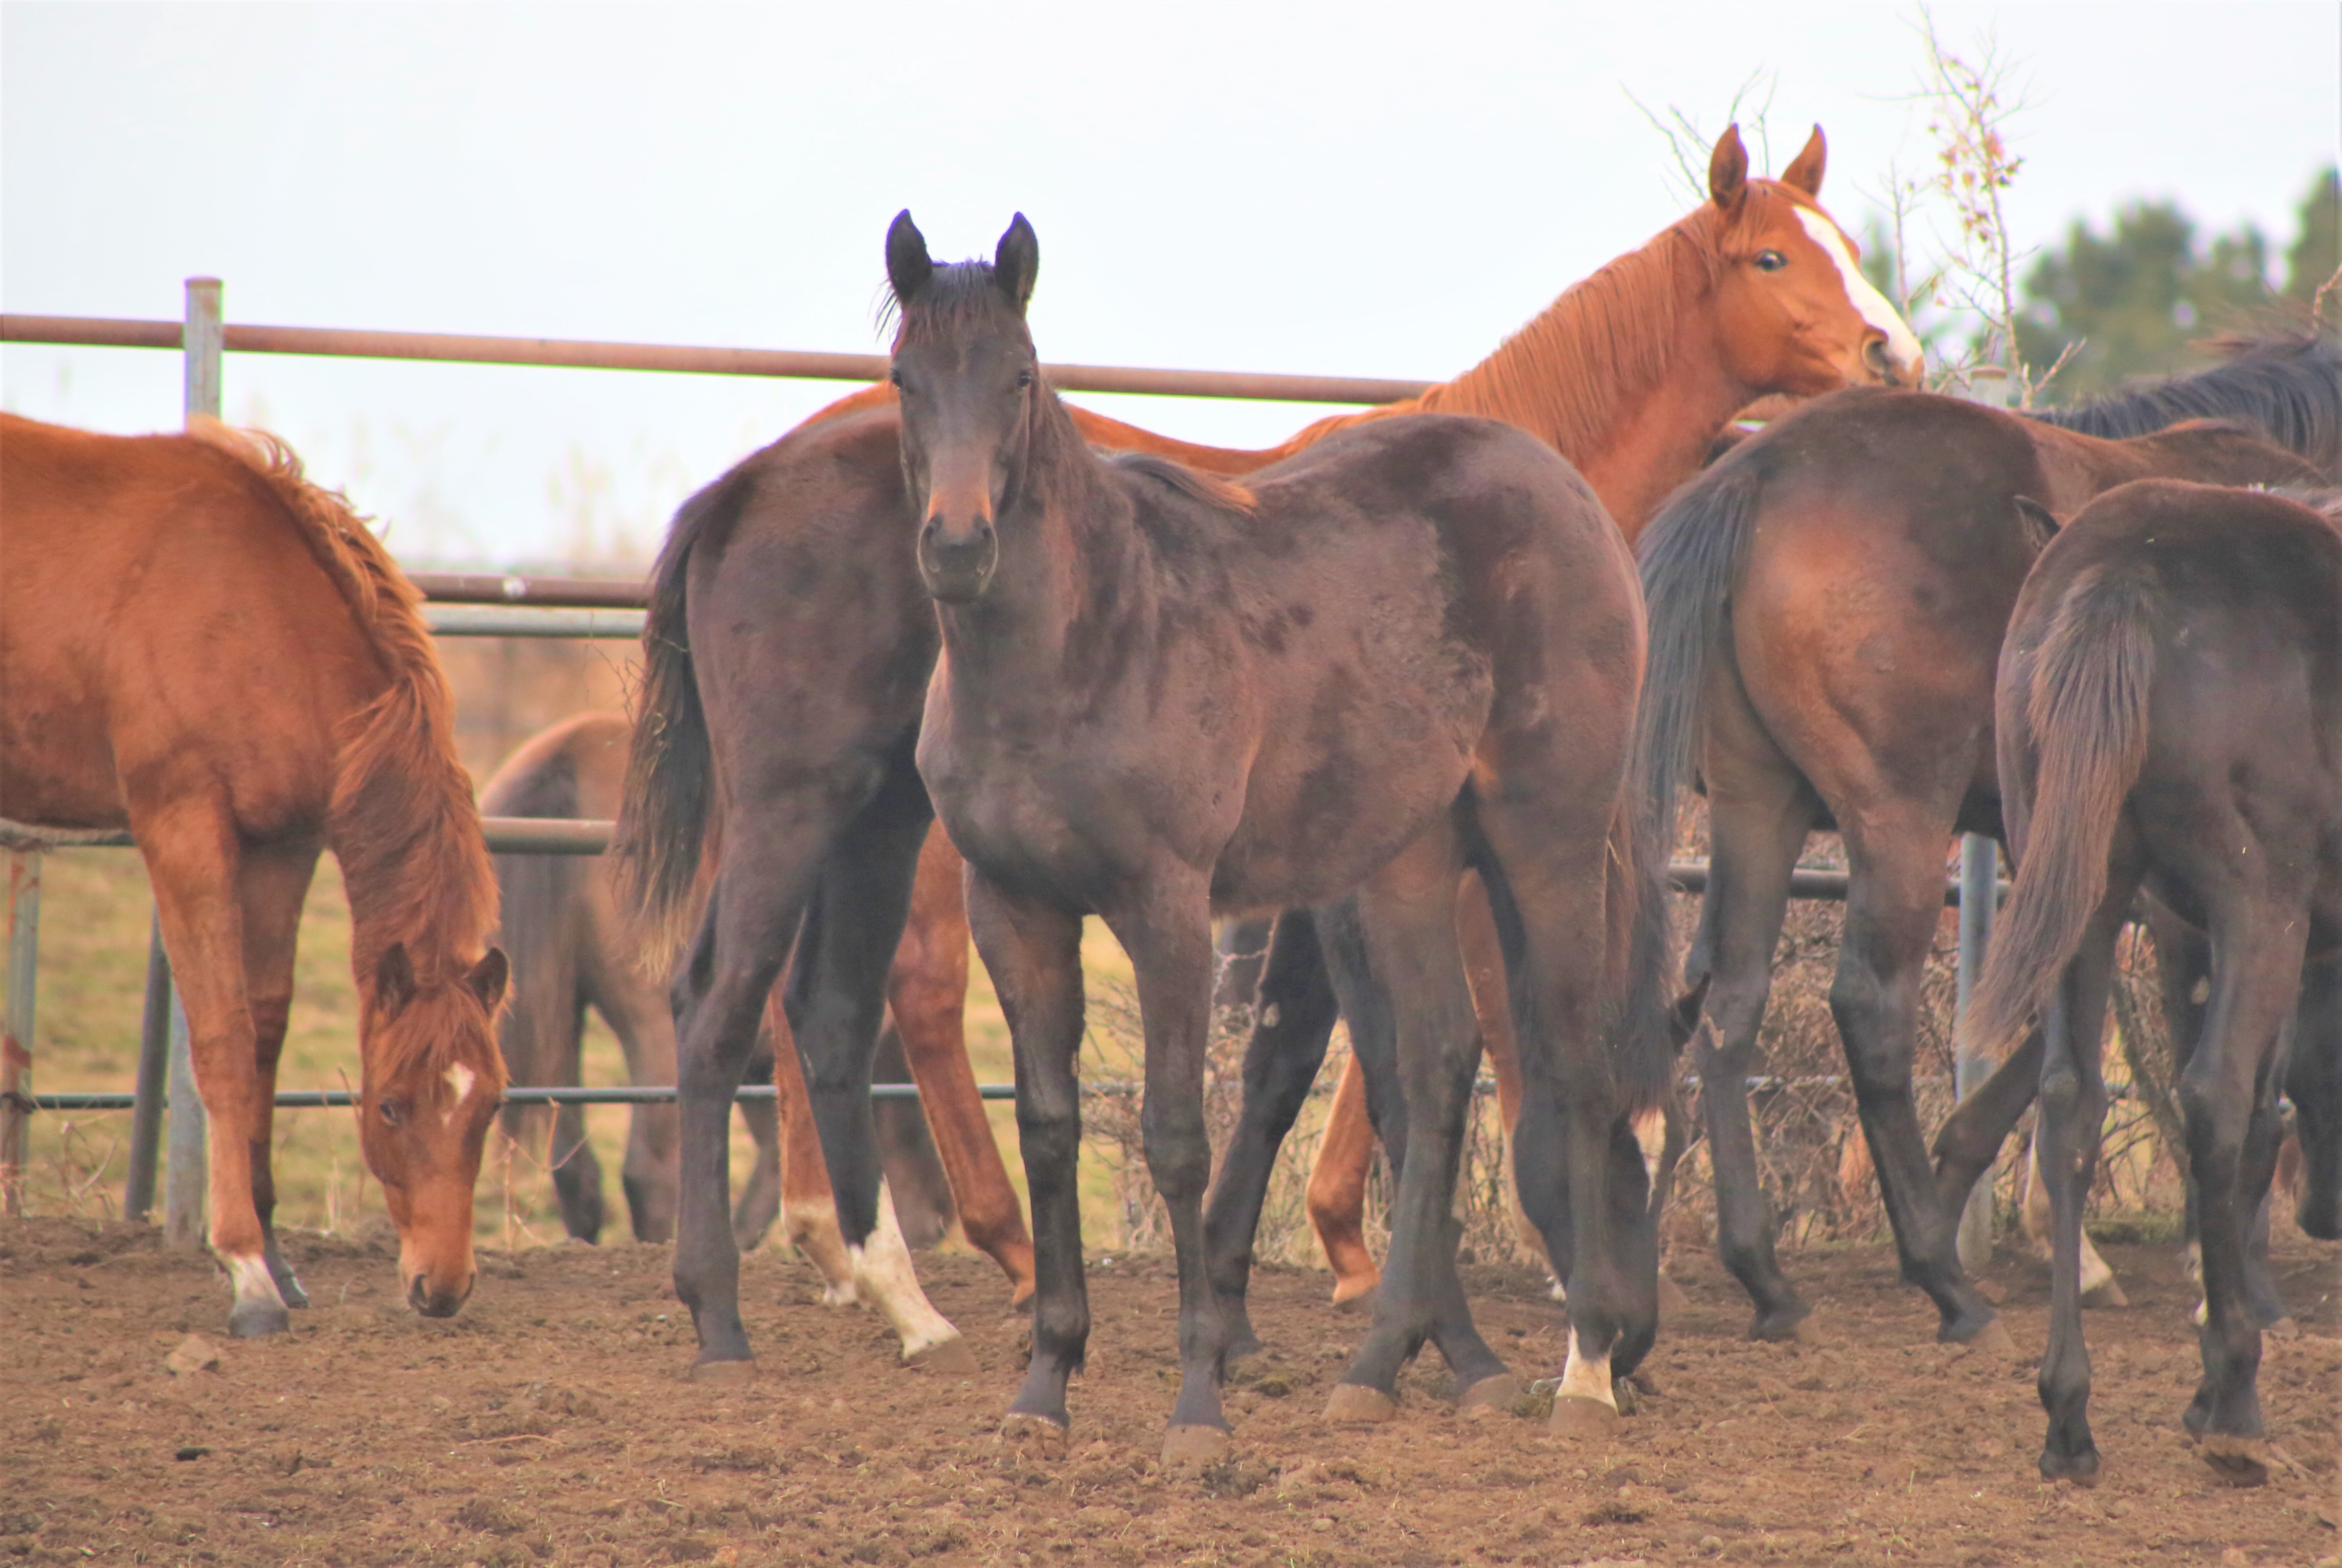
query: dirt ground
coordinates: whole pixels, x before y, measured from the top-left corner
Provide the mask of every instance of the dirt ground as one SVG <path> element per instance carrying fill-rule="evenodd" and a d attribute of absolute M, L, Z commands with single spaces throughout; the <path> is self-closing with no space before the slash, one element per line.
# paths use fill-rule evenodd
<path fill-rule="evenodd" d="M 668 1563 L 1614 1563 L 1714 1560 L 1845 1563 L 2313 1563 L 2337 1554 L 2337 1416 L 2342 1330 L 2334 1249 L 2295 1244 L 2282 1254 L 2282 1285 L 2307 1332 L 2268 1343 L 2261 1383 L 2271 1434 L 2296 1464 L 2254 1493 L 2223 1488 L 2182 1442 L 2177 1419 L 2196 1377 L 2189 1288 L 2168 1248 L 2107 1248 L 2135 1304 L 2090 1315 L 2104 1483 L 2092 1493 L 2040 1485 L 2033 1366 L 1936 1346 L 1926 1303 L 1897 1283 L 1892 1253 L 1872 1246 L 1789 1254 L 1826 1332 L 1819 1349 L 1747 1343 L 1739 1293 L 1706 1256 L 1676 1261 L 1692 1304 L 1669 1322 L 1647 1370 L 1651 1390 L 1613 1443 L 1580 1447 L 1521 1415 L 1458 1420 L 1430 1363 L 1408 1373 L 1400 1417 L 1381 1429 L 1328 1429 L 1317 1416 L 1360 1322 L 1326 1305 L 1323 1274 L 1273 1269 L 1256 1282 L 1253 1316 L 1271 1349 L 1236 1374 L 1234 1456 L 1201 1476 L 1162 1474 L 1155 1460 L 1173 1378 L 1174 1288 L 1164 1259 L 1100 1255 L 1090 1270 L 1096 1326 L 1067 1458 L 1041 1463 L 1003 1451 L 995 1428 L 1016 1379 L 1023 1325 L 1004 1317 L 1000 1280 L 982 1258 L 926 1259 L 933 1297 L 965 1330 L 984 1372 L 961 1381 L 896 1367 L 891 1337 L 873 1313 L 821 1308 L 808 1266 L 769 1250 L 746 1261 L 742 1291 L 762 1372 L 746 1387 L 686 1383 L 692 1331 L 671 1293 L 667 1249 L 633 1245 L 487 1253 L 475 1299 L 454 1321 L 424 1322 L 396 1299 L 390 1245 L 295 1234 L 288 1243 L 315 1303 L 280 1340 L 240 1344 L 221 1337 L 227 1295 L 204 1258 L 165 1252 L 150 1228 L 55 1218 L 0 1226 L 0 1562 L 648 1564 Z M 1558 1371 L 1557 1313 L 1527 1270 L 1468 1270 L 1482 1327 L 1526 1377 Z M 2037 1355 L 2045 1335 L 2046 1270 L 2005 1247 L 1991 1276 L 2020 1349 Z M 173 1374 L 165 1361 L 191 1330 L 213 1339 L 218 1367 Z"/>

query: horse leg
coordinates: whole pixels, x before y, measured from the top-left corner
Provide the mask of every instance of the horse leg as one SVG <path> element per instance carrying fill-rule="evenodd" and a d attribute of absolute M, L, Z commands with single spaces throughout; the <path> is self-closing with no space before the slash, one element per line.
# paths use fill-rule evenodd
<path fill-rule="evenodd" d="M 1354 1039 L 1371 1043 L 1388 1035 L 1402 1097 L 1384 1128 L 1404 1116 L 1407 1127 L 1392 1213 L 1391 1238 L 1371 1330 L 1348 1364 L 1328 1406 L 1328 1418 L 1380 1420 L 1395 1413 L 1396 1375 L 1427 1339 L 1435 1339 L 1456 1377 L 1464 1407 L 1508 1407 L 1520 1392 L 1517 1383 L 1476 1330 L 1454 1265 L 1461 1231 L 1452 1213 L 1453 1193 L 1481 1051 L 1471 995 L 1456 942 L 1456 900 L 1463 864 L 1456 829 L 1445 821 L 1421 835 L 1364 886 L 1352 904 L 1365 963 L 1328 956 Z M 1370 1094 L 1386 1053 L 1361 1047 Z"/>
<path fill-rule="evenodd" d="M 277 1071 L 289 1017 L 300 913 L 315 871 L 317 851 L 312 844 L 247 849 L 239 867 L 246 984 L 254 1026 L 256 1126 L 250 1144 L 253 1205 L 263 1233 L 263 1255 L 277 1291 L 288 1308 L 306 1307 L 310 1301 L 281 1250 L 272 1221 L 275 1197 L 273 1176 L 273 1113 Z"/>
<path fill-rule="evenodd" d="M 903 1362 L 956 1373 L 976 1369 L 956 1329 L 934 1308 L 921 1288 L 880 1169 L 870 1095 L 872 1059 L 884 1012 L 886 977 L 904 933 L 919 852 L 933 818 L 923 786 L 907 774 L 881 793 L 840 837 L 807 915 L 785 995 L 842 1235 L 859 1296 L 879 1308 L 900 1336 Z"/>
<path fill-rule="evenodd" d="M 228 1327 L 236 1337 L 257 1337 L 288 1329 L 290 1314 L 266 1261 L 266 1232 L 255 1203 L 258 1170 L 254 1151 L 266 1151 L 268 1122 L 256 1065 L 255 1019 L 247 978 L 242 866 L 235 832 L 222 807 L 208 800 L 185 797 L 147 812 L 133 801 L 132 828 L 146 860 L 162 931 L 187 1017 L 191 1059 L 197 1088 L 208 1116 L 210 1243 L 231 1279 L 235 1298 Z"/>
<path fill-rule="evenodd" d="M 658 1243 L 673 1240 L 676 1203 L 678 1116 L 675 1104 L 645 1104 L 630 1107 L 628 1134 L 620 1179 L 633 1233 L 637 1242 Z M 673 1023 L 648 987 L 631 973 L 621 975 L 596 974 L 590 1000 L 620 1043 L 631 1084 L 673 1083 L 677 1064 Z M 602 1189 L 599 1166 L 585 1139 L 581 1115 L 575 1137 L 579 1158 L 589 1170 L 597 1221 Z M 565 1165 L 556 1165 L 556 1181 Z"/>
<path fill-rule="evenodd" d="M 2287 1093 L 2296 1106 L 2297 1136 L 2303 1159 L 2302 1183 L 2296 1203 L 2296 1220 L 2307 1235 L 2328 1241 L 2342 1239 L 2342 958 L 2334 958 L 2305 967 L 2302 994 L 2296 1012 L 2296 1034 L 2287 1080 Z"/>
<path fill-rule="evenodd" d="M 736 821 L 723 837 L 716 874 L 698 930 L 672 989 L 677 1047 L 678 1180 L 675 1281 L 677 1295 L 691 1311 L 700 1343 L 695 1369 L 750 1363 L 753 1357 L 738 1312 L 738 1250 L 729 1224 L 729 1126 L 741 1074 L 756 1039 L 758 1019 L 780 971 L 813 888 L 821 849 L 831 838 L 831 824 L 776 814 L 779 822 Z"/>
<path fill-rule="evenodd" d="M 1129 899 L 1104 911 L 1106 922 L 1132 959 L 1145 1035 L 1143 1144 L 1151 1176 L 1169 1216 L 1178 1277 L 1180 1387 L 1163 1444 L 1165 1464 L 1192 1465 L 1213 1462 L 1226 1451 L 1229 1429 L 1222 1408 L 1221 1384 L 1233 1327 L 1219 1309 L 1207 1270 L 1202 1232 L 1202 1203 L 1210 1174 L 1211 1154 L 1204 1119 L 1204 1068 L 1209 1035 L 1214 964 L 1208 890 L 1204 878 L 1182 869 L 1170 878 L 1139 885 Z"/>
<path fill-rule="evenodd" d="M 1903 1279 L 1927 1293 L 1939 1310 L 1939 1341 L 1980 1343 L 2000 1353 L 2012 1353 L 2012 1346 L 1991 1305 L 1965 1277 L 1956 1253 L 1957 1214 L 1941 1207 L 1914 1102 L 1912 1068 L 1920 981 L 1942 910 L 1944 825 L 1918 810 L 1892 805 L 1869 814 L 1842 814 L 1851 873 L 1843 946 L 1829 1000 L 1847 1054 L 1861 1122 L 1898 1249 Z"/>
<path fill-rule="evenodd" d="M 842 1236 L 822 1145 L 813 1117 L 809 1095 L 781 993 L 776 989 L 768 1001 L 766 1024 L 772 1078 L 776 1087 L 773 1177 L 775 1196 L 783 1222 L 783 1239 L 815 1264 L 824 1280 L 822 1303 L 835 1308 L 859 1302 L 853 1263 Z M 766 1159 L 760 1150 L 758 1171 L 763 1172 Z"/>
<path fill-rule="evenodd" d="M 1489 905 L 1486 886 L 1476 873 L 1467 873 L 1458 891 L 1456 932 L 1486 1059 L 1495 1077 L 1502 1142 L 1504 1191 L 1512 1197 L 1509 1216 L 1517 1244 L 1544 1260 L 1546 1241 L 1517 1202 L 1514 1144 L 1523 1091 L 1516 1044 L 1513 1034 L 1501 942 Z M 1556 1286 L 1566 1262 L 1557 1268 L 1546 1258 L 1545 1263 Z"/>
<path fill-rule="evenodd" d="M 782 1202 L 782 1120 L 779 1104 L 758 1099 L 738 1101 L 740 1118 L 756 1151 L 751 1171 L 733 1208 L 732 1225 L 736 1243 L 745 1253 L 761 1244 L 779 1212 Z M 762 1035 L 746 1070 L 747 1078 L 774 1082 L 778 1094 L 785 1094 L 768 1037 Z M 810 1139 L 810 1114 L 804 1104 L 801 1071 L 796 1079 L 796 1104 Z M 827 1203 L 826 1174 L 824 1169 L 817 1187 Z M 813 1150 L 812 1164 L 820 1165 L 817 1141 L 806 1145 Z M 829 1224 L 835 1230 L 834 1205 Z"/>
<path fill-rule="evenodd" d="M 1206 1200 L 1203 1223 L 1207 1270 L 1230 1333 L 1229 1356 L 1256 1353 L 1262 1346 L 1249 1321 L 1246 1297 L 1257 1227 L 1277 1154 L 1318 1074 L 1338 1010 L 1319 948 L 1314 919 L 1306 911 L 1289 911 L 1276 918 L 1259 974 L 1256 1004 L 1246 1002 L 1253 1021 L 1244 1064 L 1243 1094 L 1238 1120 Z"/>
<path fill-rule="evenodd" d="M 1007 1175 L 968 1060 L 964 1023 L 970 938 L 965 903 L 963 863 L 938 824 L 931 828 L 920 852 L 913 889 L 910 916 L 887 978 L 889 1002 L 911 1076 L 920 1088 L 920 1101 L 968 1242 L 994 1259 L 1012 1286 L 1011 1310 L 1021 1310 L 1031 1301 L 1035 1283 L 1033 1245 L 1021 1208 Z"/>
<path fill-rule="evenodd" d="M 1756 1340 L 1813 1339 L 1810 1311 L 1781 1270 L 1775 1253 L 1776 1219 L 1759 1177 L 1746 1084 L 1769 992 L 1773 960 L 1787 910 L 1792 873 L 1812 821 L 1810 800 L 1794 776 L 1779 769 L 1751 770 L 1712 786 L 1710 872 L 1696 939 L 1686 968 L 1695 991 L 1705 986 L 1706 1004 L 1692 1034 L 1701 1114 L 1706 1124 L 1716 1210 L 1716 1243 L 1722 1261 L 1747 1293 L 1756 1309 L 1747 1333 Z"/>
<path fill-rule="evenodd" d="M 2257 1485 L 2267 1479 L 2262 1419 L 2256 1385 L 2262 1336 L 2246 1291 L 2245 1235 L 2274 1170 L 2277 1078 L 2283 1062 L 2278 1039 L 2298 1000 L 2307 925 L 2298 910 L 2257 900 L 2249 907 L 2217 909 L 2212 924 L 2213 972 L 2206 1031 L 2177 1085 L 2187 1125 L 2191 1173 L 2197 1184 L 2207 1319 L 2199 1338 L 2206 1374 L 2183 1420 L 2216 1473 L 2236 1485 Z"/>
<path fill-rule="evenodd" d="M 2115 877 L 2052 994 L 2037 1037 L 2041 1039 L 2040 1112 L 2035 1142 L 2036 1167 L 2052 1210 L 2052 1290 L 2049 1342 L 2037 1379 L 2039 1396 L 2049 1421 L 2038 1468 L 2044 1479 L 2095 1485 L 2100 1464 L 2087 1417 L 2092 1372 L 2080 1314 L 2084 1284 L 2082 1215 L 2097 1164 L 2107 1099 L 2101 1069 L 2102 1035 L 2114 964 L 2115 944 L 2137 882 L 2134 874 Z"/>
<path fill-rule="evenodd" d="M 916 1079 L 908 1069 L 899 1029 L 890 1009 L 884 1020 L 873 1053 L 873 1118 L 884 1180 L 906 1243 L 916 1250 L 934 1247 L 950 1233 L 957 1219 L 953 1193 L 920 1099 L 877 1095 L 878 1087 L 916 1087 Z"/>
<path fill-rule="evenodd" d="M 966 909 L 975 943 L 992 979 L 1010 1029 L 1017 1089 L 1016 1115 L 1032 1207 L 1036 1270 L 1030 1357 L 1025 1378 L 1003 1423 L 1003 1436 L 1048 1454 L 1063 1453 L 1069 1423 L 1066 1401 L 1066 1380 L 1083 1364 L 1090 1319 L 1081 1248 L 1078 1173 L 1079 1107 L 1076 1060 L 1083 1027 L 1080 916 L 1009 895 L 971 869 L 966 883 Z"/>
<path fill-rule="evenodd" d="M 1306 1193 L 1305 1210 L 1308 1224 L 1336 1278 L 1331 1299 L 1336 1306 L 1370 1306 L 1381 1275 L 1363 1236 L 1363 1205 L 1376 1141 L 1367 1107 L 1366 1079 L 1355 1054 L 1344 1065 L 1312 1164 Z"/>
<path fill-rule="evenodd" d="M 1216 974 L 1213 1006 L 1216 1016 L 1232 1011 L 1243 1012 L 1255 1006 L 1267 962 L 1275 925 L 1271 918 L 1246 918 L 1225 921 L 1216 941 Z"/>

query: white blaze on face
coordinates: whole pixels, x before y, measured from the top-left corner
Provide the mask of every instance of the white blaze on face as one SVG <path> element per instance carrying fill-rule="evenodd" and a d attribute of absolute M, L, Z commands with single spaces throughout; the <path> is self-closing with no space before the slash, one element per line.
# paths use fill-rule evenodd
<path fill-rule="evenodd" d="M 475 1084 L 477 1075 L 467 1066 L 458 1064 L 447 1068 L 444 1075 L 451 1092 L 452 1099 L 448 1108 L 443 1114 L 443 1123 L 451 1123 Z"/>
<path fill-rule="evenodd" d="M 1656 1202 L 1657 1180 L 1666 1144 L 1666 1112 L 1664 1106 L 1654 1106 L 1636 1114 L 1632 1119 L 1633 1130 L 1645 1164 L 1647 1182 L 1652 1200 Z"/>
<path fill-rule="evenodd" d="M 1905 320 L 1864 276 L 1842 234 L 1826 215 L 1800 205 L 1796 210 L 1799 223 L 1815 244 L 1827 255 L 1837 268 L 1848 300 L 1865 321 L 1886 335 L 1889 355 L 1898 367 L 1914 370 L 1922 363 L 1923 348 Z"/>

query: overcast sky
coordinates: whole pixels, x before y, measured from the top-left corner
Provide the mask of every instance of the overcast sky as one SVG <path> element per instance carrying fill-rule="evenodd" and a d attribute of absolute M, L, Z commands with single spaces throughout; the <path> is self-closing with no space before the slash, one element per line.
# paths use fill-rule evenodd
<path fill-rule="evenodd" d="M 1209 5 L 903 4 L 726 8 L 369 5 L 0 5 L 0 305 L 11 312 L 177 318 L 185 276 L 223 276 L 230 320 L 872 352 L 884 225 L 907 205 L 941 255 L 986 255 L 1014 209 L 1033 219 L 1044 255 L 1033 327 L 1047 359 L 1444 378 L 1475 361 L 1561 289 L 1686 211 L 1666 145 L 1630 100 L 1681 109 L 1711 131 L 1751 73 L 1771 73 L 1769 166 L 1785 165 L 1817 120 L 1831 140 L 1825 203 L 1858 235 L 1892 165 L 1925 162 L 1915 10 L 1892 4 Z M 653 544 L 680 498 L 846 387 L 704 377 L 230 356 L 226 414 L 276 428 L 390 529 L 402 556 L 501 564 Z M 2022 65 L 2037 105 L 2015 125 L 2026 165 L 2009 200 L 2018 243 L 2039 246 L 2137 196 L 2171 197 L 2212 227 L 2249 218 L 2286 244 L 2295 206 L 2342 135 L 2342 8 L 2329 3 L 2060 4 L 1938 5 L 1947 41 L 1972 51 L 1987 29 Z M 16 347 L 0 351 L 0 400 L 20 413 L 126 432 L 179 423 L 179 361 L 167 353 Z M 1095 398 L 1121 415 L 1197 439 L 1266 443 L 1317 412 L 1291 406 Z"/>

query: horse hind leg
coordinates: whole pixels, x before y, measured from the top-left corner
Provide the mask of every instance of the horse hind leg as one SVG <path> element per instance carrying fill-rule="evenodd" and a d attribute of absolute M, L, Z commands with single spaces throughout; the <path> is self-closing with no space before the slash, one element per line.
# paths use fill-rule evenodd
<path fill-rule="evenodd" d="M 776 991 L 769 1000 L 766 1024 L 775 1087 L 774 1187 L 786 1242 L 814 1263 L 824 1282 L 822 1304 L 836 1307 L 855 1304 L 858 1300 L 854 1264 L 839 1229 L 836 1204 L 798 1056 L 780 994 Z M 760 1174 L 766 1161 L 760 1147 L 758 1167 Z"/>
<path fill-rule="evenodd" d="M 750 1173 L 733 1207 L 731 1221 L 736 1245 L 745 1253 L 760 1246 L 780 1212 L 783 1200 L 783 1118 L 778 1102 L 746 1098 L 738 1103 L 739 1115 L 756 1150 Z M 746 1072 L 748 1077 L 775 1083 L 777 1094 L 791 1093 L 776 1079 L 777 1065 L 769 1044 L 769 1024 Z M 800 1074 L 795 1088 L 795 1108 L 807 1138 L 812 1137 L 809 1106 L 806 1104 Z M 827 1202 L 826 1170 L 822 1172 L 816 1188 Z M 768 1018 L 779 1013 L 777 1002 L 768 1013 Z M 814 1164 L 819 1165 L 816 1144 Z M 836 1225 L 833 1205 L 830 1224 Z"/>
<path fill-rule="evenodd" d="M 1305 1212 L 1309 1227 L 1335 1277 L 1331 1298 L 1336 1306 L 1371 1311 L 1381 1273 L 1364 1238 L 1363 1212 L 1376 1140 L 1367 1108 L 1365 1073 L 1355 1054 L 1345 1063 L 1311 1167 L 1305 1195 Z"/>

